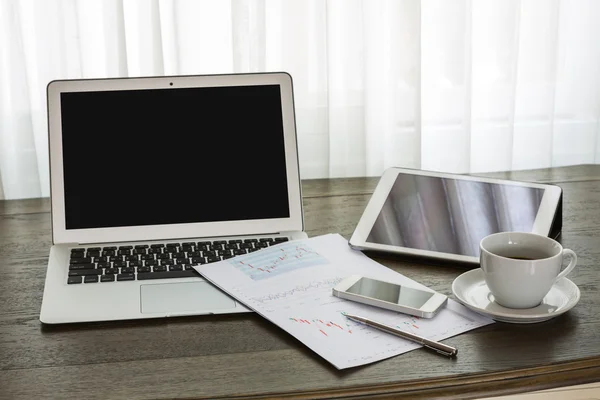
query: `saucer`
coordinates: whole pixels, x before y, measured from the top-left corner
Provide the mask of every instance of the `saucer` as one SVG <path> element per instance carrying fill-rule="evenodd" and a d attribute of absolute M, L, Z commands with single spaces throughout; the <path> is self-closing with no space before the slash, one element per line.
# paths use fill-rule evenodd
<path fill-rule="evenodd" d="M 495 303 L 494 298 L 485 282 L 481 268 L 465 272 L 453 281 L 452 290 L 457 300 L 464 305 L 474 311 L 489 317 L 497 321 L 512 323 L 535 323 L 545 321 L 556 317 L 566 312 L 575 306 L 580 298 L 579 288 L 569 279 L 563 278 L 555 284 L 537 307 L 525 309 L 515 309 L 507 308 Z"/>

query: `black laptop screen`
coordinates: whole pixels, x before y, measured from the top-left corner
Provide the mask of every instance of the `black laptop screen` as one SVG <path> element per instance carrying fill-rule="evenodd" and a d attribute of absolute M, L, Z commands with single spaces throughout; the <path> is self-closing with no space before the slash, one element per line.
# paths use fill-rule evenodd
<path fill-rule="evenodd" d="M 61 93 L 61 105 L 66 229 L 77 229 L 263 219 L 289 217 L 281 96 L 279 85 L 190 88 Z"/>

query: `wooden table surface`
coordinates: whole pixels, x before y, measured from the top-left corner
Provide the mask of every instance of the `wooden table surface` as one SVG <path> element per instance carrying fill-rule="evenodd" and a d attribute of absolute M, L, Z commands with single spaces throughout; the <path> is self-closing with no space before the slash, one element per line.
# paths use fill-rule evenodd
<path fill-rule="evenodd" d="M 24 398 L 105 399 L 253 397 L 327 398 L 369 395 L 381 398 L 473 398 L 600 381 L 600 296 L 598 292 L 600 255 L 600 166 L 589 165 L 487 175 L 511 179 L 555 183 L 564 189 L 563 232 L 561 242 L 579 255 L 579 265 L 569 277 L 581 288 L 581 302 L 568 313 L 550 321 L 529 325 L 496 323 L 444 341 L 461 349 L 455 361 L 421 349 L 370 365 L 339 371 L 285 332 L 255 314 L 195 317 L 54 326 L 43 326 L 39 320 L 46 265 L 51 243 L 49 199 L 0 201 L 0 399 Z M 349 238 L 379 178 L 353 178 L 305 181 L 303 187 L 306 226 L 309 236 L 337 232 Z M 432 288 L 450 295 L 452 280 L 465 271 L 464 267 L 426 265 L 397 260 L 376 259 L 386 265 Z"/>

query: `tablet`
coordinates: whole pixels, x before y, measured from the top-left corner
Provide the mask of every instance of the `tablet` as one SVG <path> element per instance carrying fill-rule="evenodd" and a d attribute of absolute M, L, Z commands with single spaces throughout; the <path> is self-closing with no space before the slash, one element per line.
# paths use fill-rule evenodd
<path fill-rule="evenodd" d="M 530 232 L 554 237 L 557 225 L 560 233 L 562 201 L 562 189 L 554 185 L 521 182 L 399 168 L 390 168 L 384 172 L 349 242 L 352 248 L 428 258 L 479 264 L 479 241 L 489 234 L 506 231 L 519 231 Z"/>

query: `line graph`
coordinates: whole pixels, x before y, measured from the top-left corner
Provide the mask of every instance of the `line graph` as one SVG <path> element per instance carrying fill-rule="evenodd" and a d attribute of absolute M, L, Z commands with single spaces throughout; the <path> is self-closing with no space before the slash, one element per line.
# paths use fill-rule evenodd
<path fill-rule="evenodd" d="M 407 316 L 407 320 L 401 322 L 400 324 L 396 325 L 397 328 L 410 331 L 413 333 L 417 333 L 419 329 L 421 329 L 418 322 L 419 318 L 420 317 L 412 316 Z"/>
<path fill-rule="evenodd" d="M 342 310 L 337 310 L 334 318 L 322 318 L 314 317 L 310 318 L 306 317 L 293 316 L 288 318 L 293 324 L 308 332 L 315 334 L 322 340 L 340 340 L 344 342 L 351 339 L 352 336 L 357 336 L 371 340 L 376 339 L 378 340 L 387 338 L 388 334 L 381 332 L 361 323 L 353 321 L 345 317 L 346 312 Z"/>
<path fill-rule="evenodd" d="M 230 262 L 235 268 L 242 272 L 253 280 L 261 280 L 276 276 L 286 272 L 321 264 L 329 264 L 328 260 L 313 250 L 306 244 L 285 243 L 272 248 L 268 248 L 261 251 L 236 258 Z"/>
<path fill-rule="evenodd" d="M 352 331 L 349 327 L 345 327 L 339 324 L 332 321 L 319 319 L 315 319 L 309 320 L 297 317 L 290 317 L 289 319 L 295 323 L 309 327 L 321 333 L 323 336 L 328 337 L 334 333 L 341 333 L 352 334 Z"/>
<path fill-rule="evenodd" d="M 291 297 L 297 294 L 303 294 L 312 290 L 317 289 L 324 287 L 332 287 L 341 282 L 342 278 L 336 277 L 337 278 L 326 279 L 317 281 L 313 281 L 303 285 L 298 285 L 291 289 L 267 294 L 262 296 L 258 296 L 250 298 L 250 300 L 255 301 L 262 304 L 275 300 L 279 300 Z"/>

